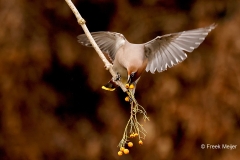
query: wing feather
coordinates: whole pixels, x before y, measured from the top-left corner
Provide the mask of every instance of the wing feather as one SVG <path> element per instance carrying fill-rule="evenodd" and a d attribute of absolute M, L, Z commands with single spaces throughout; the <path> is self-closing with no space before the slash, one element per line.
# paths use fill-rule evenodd
<path fill-rule="evenodd" d="M 91 34 L 99 47 L 102 51 L 102 52 L 107 53 L 112 62 L 113 61 L 114 61 L 117 50 L 123 45 L 124 45 L 126 39 L 125 38 L 122 34 L 114 32 L 92 32 Z M 92 46 L 85 34 L 82 34 L 77 37 L 78 38 L 78 42 L 83 45 L 88 47 L 92 47 Z"/>
<path fill-rule="evenodd" d="M 148 64 L 146 68 L 146 71 L 151 71 L 149 72 L 153 73 L 157 70 L 158 72 L 162 72 L 168 68 L 170 68 L 186 59 L 188 55 L 183 51 L 191 52 L 199 46 L 203 41 L 210 31 L 214 29 L 217 25 L 213 24 L 207 27 L 203 28 L 202 28 L 171 34 L 156 37 L 156 38 L 144 44 L 145 50 L 145 51 L 149 51 L 147 56 L 145 57 L 148 57 Z"/>

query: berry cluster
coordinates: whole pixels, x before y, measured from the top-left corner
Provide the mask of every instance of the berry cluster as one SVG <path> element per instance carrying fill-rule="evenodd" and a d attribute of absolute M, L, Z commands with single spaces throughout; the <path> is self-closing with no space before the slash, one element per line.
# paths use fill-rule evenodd
<path fill-rule="evenodd" d="M 126 149 L 125 147 L 122 147 L 120 148 L 120 151 L 118 151 L 118 154 L 119 156 L 122 156 L 124 152 L 124 154 L 129 154 L 129 149 Z M 132 142 L 128 142 L 127 146 L 128 145 L 128 147 L 130 147 L 130 148 L 133 147 L 133 143 Z M 143 145 L 143 143 L 142 140 L 139 140 L 139 143 L 140 145 Z M 133 136 L 134 134 L 131 134 Z M 136 133 L 135 133 L 136 134 Z M 133 138 L 133 137 L 132 138 Z"/>

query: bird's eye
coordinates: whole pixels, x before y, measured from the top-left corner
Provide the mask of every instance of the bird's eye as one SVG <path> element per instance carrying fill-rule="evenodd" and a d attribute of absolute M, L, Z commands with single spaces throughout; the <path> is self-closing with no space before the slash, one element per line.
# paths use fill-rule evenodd
<path fill-rule="evenodd" d="M 132 72 L 130 76 L 133 77 L 134 77 L 135 73 L 133 71 L 133 74 Z"/>

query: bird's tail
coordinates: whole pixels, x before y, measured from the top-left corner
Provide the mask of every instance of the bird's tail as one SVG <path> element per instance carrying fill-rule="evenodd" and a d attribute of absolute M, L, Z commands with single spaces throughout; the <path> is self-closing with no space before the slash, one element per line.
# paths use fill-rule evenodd
<path fill-rule="evenodd" d="M 109 91 L 113 91 L 119 86 L 112 80 L 110 80 L 106 85 L 102 86 L 102 89 Z"/>

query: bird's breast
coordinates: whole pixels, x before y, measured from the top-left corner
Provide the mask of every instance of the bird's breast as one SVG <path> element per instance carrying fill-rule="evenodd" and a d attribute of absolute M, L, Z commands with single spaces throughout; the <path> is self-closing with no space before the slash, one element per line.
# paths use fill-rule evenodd
<path fill-rule="evenodd" d="M 120 74 L 121 76 L 121 80 L 124 84 L 125 83 L 127 82 L 128 74 L 135 73 L 135 75 L 132 80 L 133 80 L 133 82 L 139 78 L 145 69 L 147 65 L 147 60 L 144 55 L 144 49 L 142 45 L 137 44 L 133 44 L 127 43 L 126 45 L 122 47 L 117 51 L 113 65 L 114 70 Z"/>

